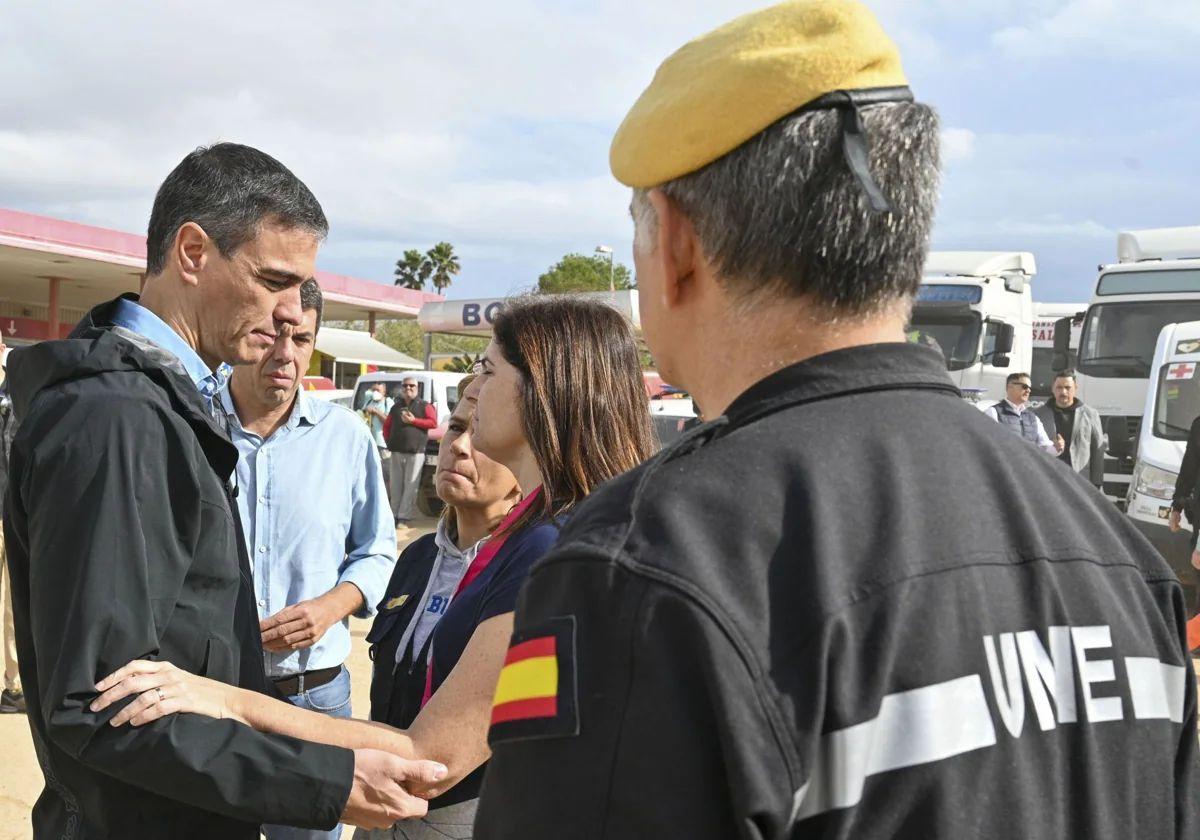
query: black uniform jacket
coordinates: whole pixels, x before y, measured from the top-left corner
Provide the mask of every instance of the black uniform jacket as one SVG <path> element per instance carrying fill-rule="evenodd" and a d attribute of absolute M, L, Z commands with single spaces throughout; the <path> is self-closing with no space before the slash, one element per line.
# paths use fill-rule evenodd
<path fill-rule="evenodd" d="M 329 828 L 336 823 L 349 793 L 354 759 L 349 751 L 256 732 L 235 722 L 188 714 L 171 715 L 145 726 L 112 728 L 107 722 L 122 704 L 98 714 L 89 711 L 97 680 L 134 658 L 164 659 L 192 672 L 259 691 L 267 690 L 249 567 L 226 485 L 238 456 L 174 356 L 107 328 L 110 303 L 95 309 L 68 338 L 13 352 L 8 374 L 21 426 L 14 440 L 4 526 L 12 581 L 17 646 L 33 739 L 47 784 L 32 813 L 35 838 L 212 838 L 257 838 L 260 821 Z"/>
<path fill-rule="evenodd" d="M 1197 497 L 1197 490 L 1200 483 L 1200 417 L 1197 417 L 1192 423 L 1188 433 L 1184 455 L 1173 495 L 1172 506 L 1175 510 L 1185 512 L 1194 530 L 1200 530 L 1200 523 L 1197 523 L 1197 505 L 1200 501 Z"/>
<path fill-rule="evenodd" d="M 504 705 L 493 710 L 492 758 L 476 823 L 477 840 L 561 838 L 1023 838 L 1195 838 L 1200 835 L 1195 680 L 1186 652 L 1182 587 L 1167 566 L 1119 512 L 1079 475 L 1000 427 L 956 394 L 939 354 L 899 343 L 840 350 L 782 370 L 748 389 L 726 413 L 588 498 L 526 585 L 517 613 Z"/>

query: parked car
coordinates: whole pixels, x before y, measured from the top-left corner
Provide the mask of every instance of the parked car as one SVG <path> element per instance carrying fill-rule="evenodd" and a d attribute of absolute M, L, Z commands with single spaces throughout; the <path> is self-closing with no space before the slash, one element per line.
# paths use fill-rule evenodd
<path fill-rule="evenodd" d="M 366 391 L 379 381 L 385 383 L 388 398 L 399 399 L 402 382 L 407 379 L 415 379 L 419 386 L 418 396 L 435 407 L 439 426 L 446 422 L 458 402 L 458 383 L 466 374 L 441 371 L 419 371 L 375 372 L 363 374 L 358 378 L 354 392 L 353 408 L 360 410 L 366 406 Z"/>
<path fill-rule="evenodd" d="M 335 404 L 353 410 L 354 389 L 314 389 L 306 392 L 310 397 Z"/>

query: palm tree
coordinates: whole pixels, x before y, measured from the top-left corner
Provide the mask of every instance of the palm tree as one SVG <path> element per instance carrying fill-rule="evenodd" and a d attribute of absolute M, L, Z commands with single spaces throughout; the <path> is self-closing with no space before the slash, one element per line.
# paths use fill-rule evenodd
<path fill-rule="evenodd" d="M 480 359 L 480 354 L 463 353 L 462 355 L 456 356 L 449 360 L 445 365 L 444 370 L 451 372 L 470 373 L 473 369 Z"/>
<path fill-rule="evenodd" d="M 444 289 L 450 285 L 454 276 L 460 272 L 461 266 L 451 244 L 447 242 L 439 242 L 427 252 L 426 257 L 432 266 L 432 283 L 439 294 L 443 293 Z"/>
<path fill-rule="evenodd" d="M 433 270 L 433 265 L 426 256 L 416 249 L 409 249 L 404 252 L 403 258 L 397 261 L 395 271 L 395 280 L 394 284 L 408 289 L 423 290 Z"/>

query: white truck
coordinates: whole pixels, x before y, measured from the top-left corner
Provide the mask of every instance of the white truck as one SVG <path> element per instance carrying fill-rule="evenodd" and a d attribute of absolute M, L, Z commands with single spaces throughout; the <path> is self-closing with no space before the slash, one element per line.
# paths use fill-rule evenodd
<path fill-rule="evenodd" d="M 936 348 L 944 354 L 949 374 L 965 395 L 987 404 L 1005 397 L 1005 379 L 1010 371 L 1029 371 L 1032 366 L 1032 334 L 1034 317 L 1031 283 L 1037 267 L 1031 252 L 933 251 L 928 255 L 908 331 L 909 340 Z"/>
<path fill-rule="evenodd" d="M 1084 322 L 1076 364 L 1079 398 L 1100 413 L 1108 441 L 1104 493 L 1121 507 L 1125 505 L 1133 470 L 1157 337 L 1166 324 L 1200 320 L 1200 226 L 1123 232 L 1117 236 L 1117 263 L 1101 266 Z M 1069 330 L 1055 331 L 1055 368 L 1069 364 Z"/>
<path fill-rule="evenodd" d="M 1200 527 L 1200 522 L 1185 523 L 1185 529 L 1172 535 L 1168 526 L 1171 503 L 1192 422 L 1200 413 L 1200 321 L 1168 324 L 1160 331 L 1151 364 L 1149 381 L 1138 439 L 1136 458 L 1127 498 L 1126 512 L 1136 526 L 1168 561 L 1185 582 L 1193 580 L 1194 572 L 1190 566 L 1190 528 Z"/>
<path fill-rule="evenodd" d="M 1055 303 L 1035 302 L 1032 335 L 1032 359 L 1029 371 L 1032 383 L 1031 398 L 1036 401 L 1045 401 L 1051 399 L 1054 376 L 1060 370 L 1073 369 L 1076 357 L 1082 325 L 1082 316 L 1086 308 L 1086 303 Z M 1058 319 L 1072 318 L 1068 363 L 1063 367 L 1055 368 L 1054 363 L 1054 338 Z"/>

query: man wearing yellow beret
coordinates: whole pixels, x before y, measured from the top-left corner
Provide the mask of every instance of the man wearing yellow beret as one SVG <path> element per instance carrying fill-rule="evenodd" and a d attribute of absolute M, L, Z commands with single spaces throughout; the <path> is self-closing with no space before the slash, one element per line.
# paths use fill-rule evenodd
<path fill-rule="evenodd" d="M 620 127 L 612 146 L 612 172 L 633 189 L 634 249 L 644 336 L 665 379 L 688 388 L 711 419 L 645 465 L 597 490 L 566 525 L 555 550 L 532 572 L 516 613 L 514 668 L 538 656 L 537 693 L 520 715 L 493 716 L 492 757 L 475 828 L 481 840 L 576 838 L 1168 838 L 1200 836 L 1195 677 L 1186 651 L 1182 589 L 1162 559 L 1093 487 L 996 426 L 961 399 L 936 351 L 906 343 L 904 330 L 926 253 L 938 181 L 938 121 L 930 108 L 913 102 L 894 47 L 865 6 L 849 0 L 802 0 L 751 13 L 684 46 L 666 61 Z"/>

